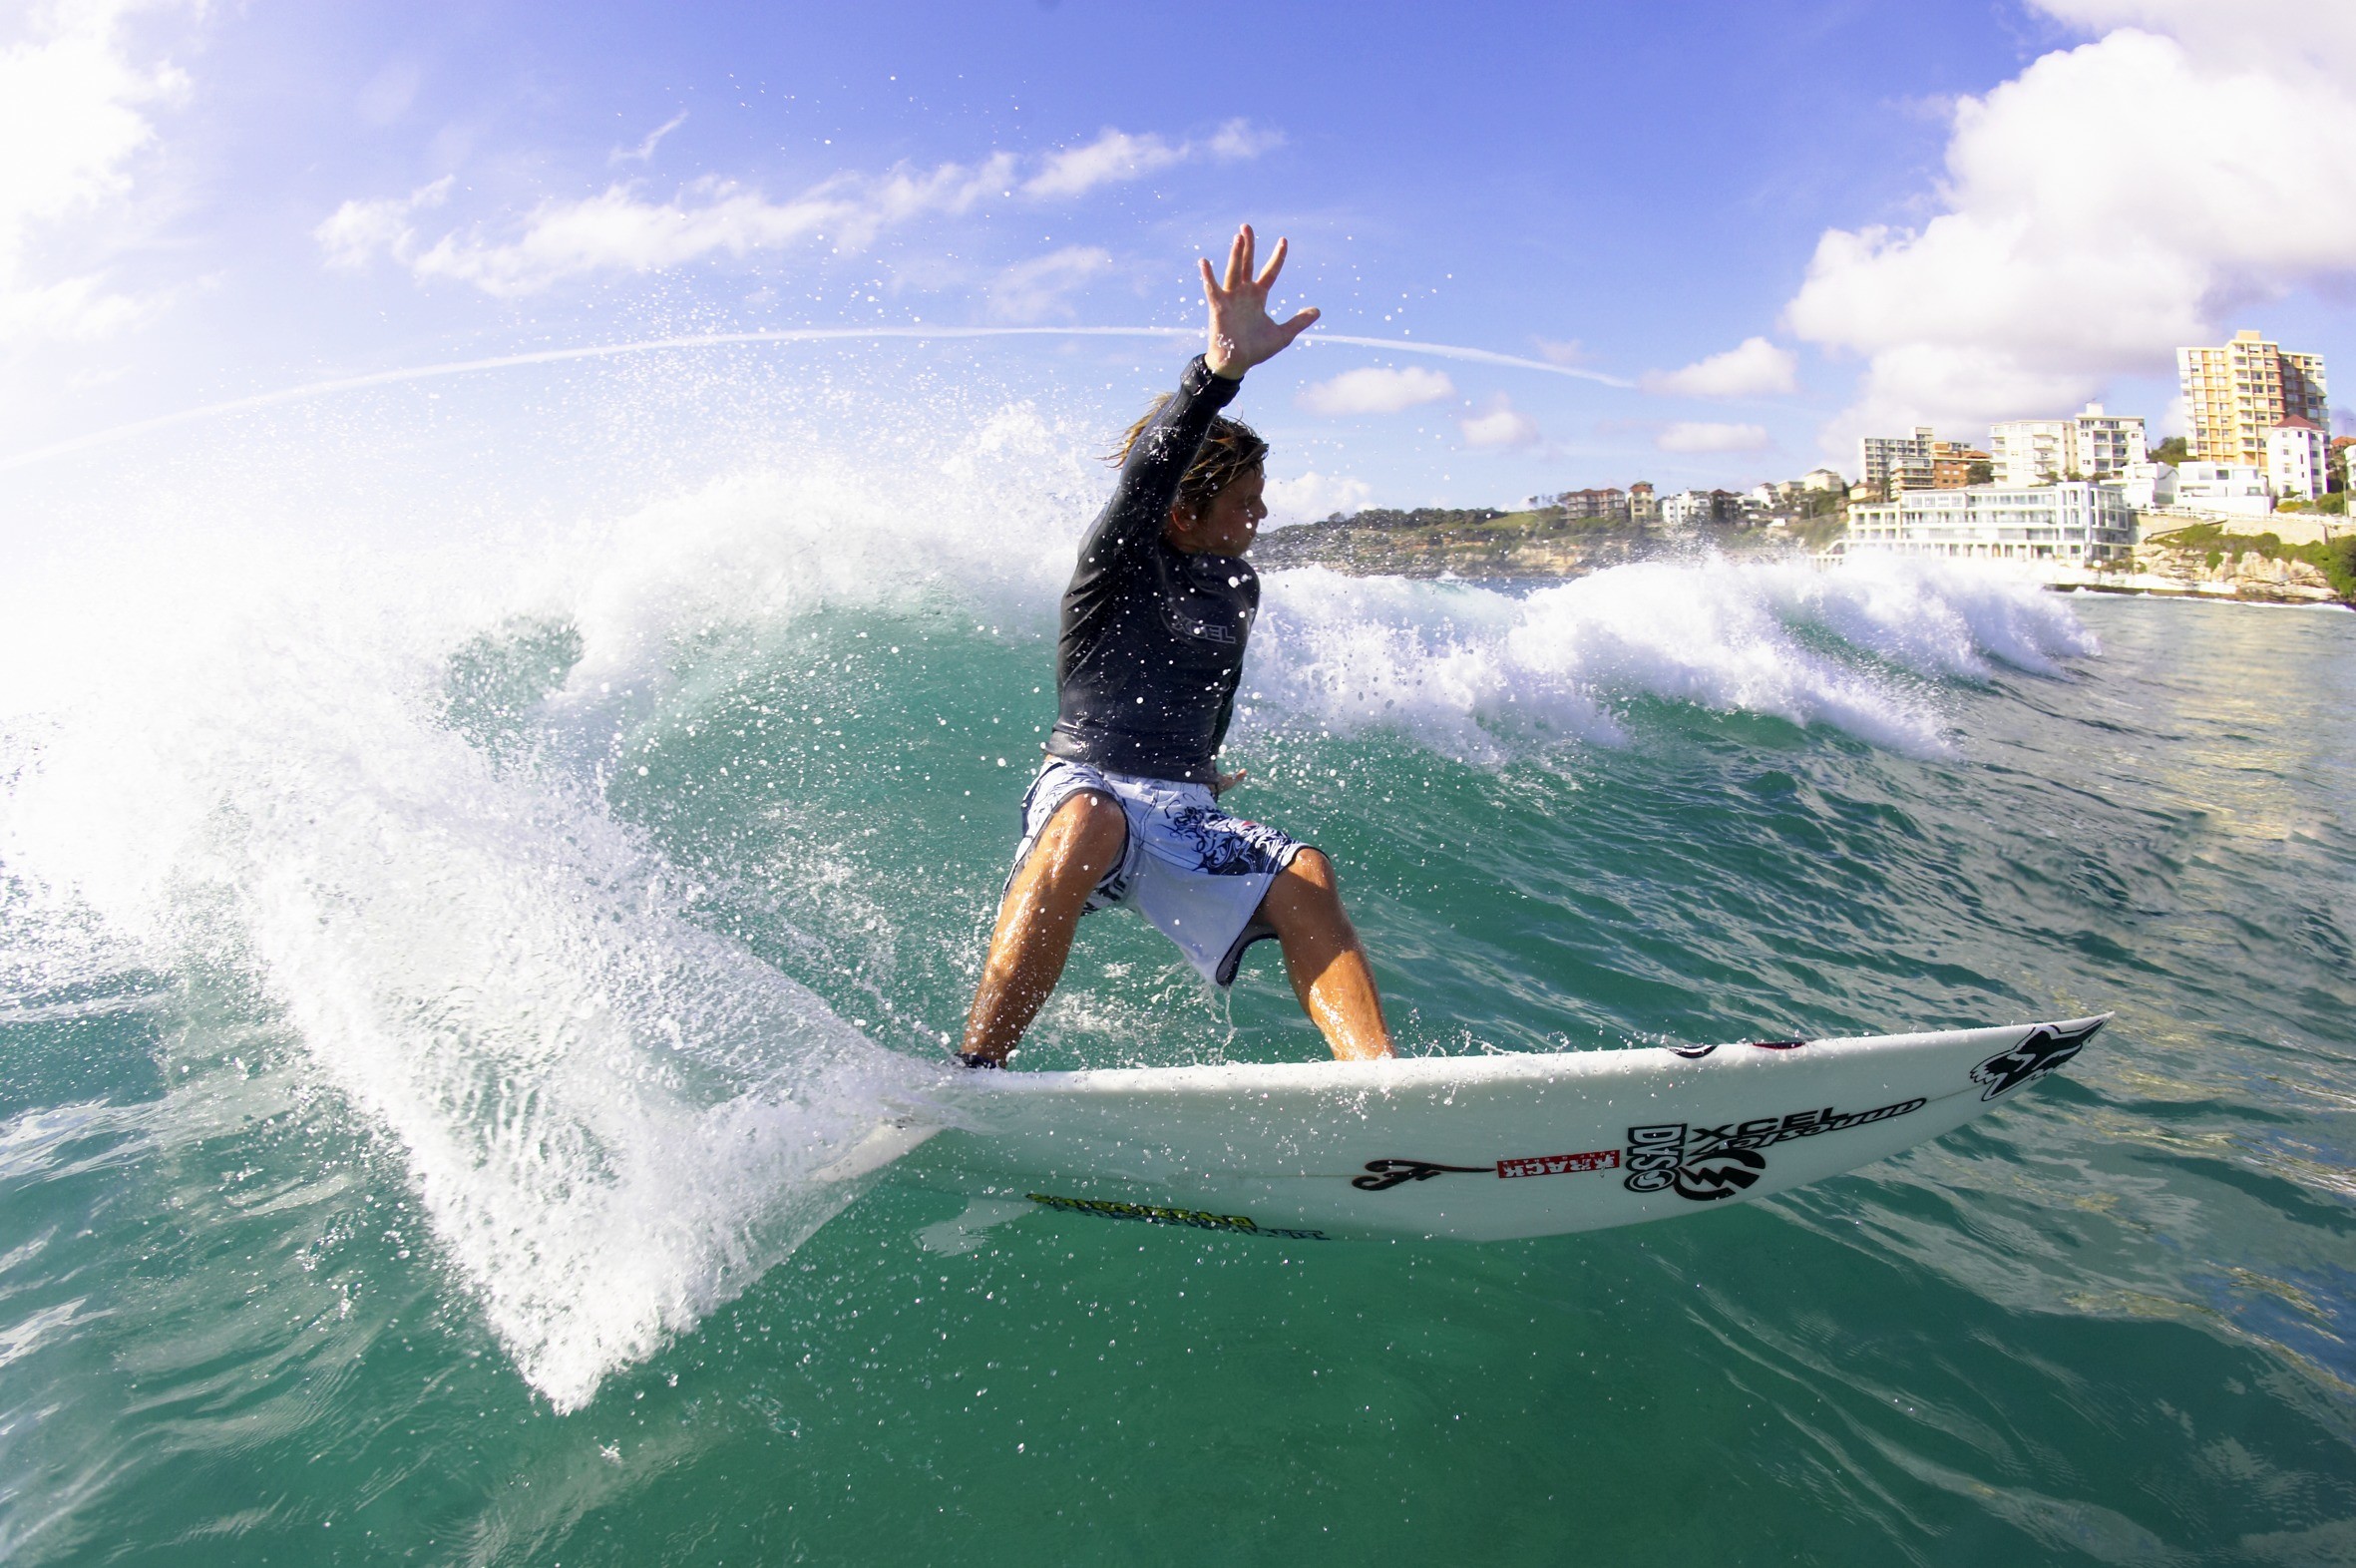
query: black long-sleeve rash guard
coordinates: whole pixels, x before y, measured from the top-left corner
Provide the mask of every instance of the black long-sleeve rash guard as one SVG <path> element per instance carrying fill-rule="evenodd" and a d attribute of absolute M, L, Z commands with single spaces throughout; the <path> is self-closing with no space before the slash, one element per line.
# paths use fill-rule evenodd
<path fill-rule="evenodd" d="M 1132 445 L 1111 500 L 1082 541 L 1077 567 L 1062 599 L 1057 671 L 1059 714 L 1045 747 L 1047 753 L 1130 775 L 1209 784 L 1217 781 L 1213 763 L 1227 729 L 1261 588 L 1255 571 L 1239 557 L 1180 553 L 1162 537 L 1172 506 L 1217 412 L 1232 399 L 1240 383 L 1215 376 L 1199 355 L 1184 371 L 1178 388 Z"/>

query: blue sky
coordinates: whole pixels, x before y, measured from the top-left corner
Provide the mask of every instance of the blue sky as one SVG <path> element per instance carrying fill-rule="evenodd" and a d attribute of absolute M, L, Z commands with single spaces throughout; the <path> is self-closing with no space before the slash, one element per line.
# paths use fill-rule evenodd
<path fill-rule="evenodd" d="M 1575 484 L 1739 483 L 1850 460 L 1854 434 L 1925 419 L 1974 440 L 1992 417 L 2062 413 L 2090 396 L 2172 429 L 2172 347 L 2249 324 L 2356 371 L 2356 20 L 2284 0 L 2043 0 L 1518 6 L 1287 5 L 1231 17 L 1089 0 L 924 6 L 219 6 L 72 0 L 0 10 L 0 460 L 133 421 L 329 378 L 647 337 L 807 326 L 1192 326 L 1200 316 L 1189 265 L 1243 216 L 1296 244 L 1285 292 L 1326 309 L 1325 332 L 1475 348 L 1604 377 L 1329 343 L 1262 371 L 1244 409 L 1291 451 L 1294 504 L 1495 502 Z M 1109 421 L 1169 375 L 1177 343 L 1019 338 L 940 351 L 1015 386 L 1084 385 Z M 876 359 L 878 377 L 907 373 L 906 344 Z"/>

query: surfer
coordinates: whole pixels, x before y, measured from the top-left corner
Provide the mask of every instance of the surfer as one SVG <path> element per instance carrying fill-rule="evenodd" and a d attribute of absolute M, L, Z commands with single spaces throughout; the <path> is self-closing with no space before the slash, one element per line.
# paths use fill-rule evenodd
<path fill-rule="evenodd" d="M 1081 541 L 1076 570 L 1062 598 L 1057 656 L 1058 717 L 1022 806 L 1022 833 L 958 1055 L 970 1067 L 1000 1067 L 1059 980 L 1082 913 L 1125 905 L 1164 932 L 1207 980 L 1226 987 L 1251 943 L 1276 938 L 1297 997 L 1339 1059 L 1394 1054 L 1369 962 L 1340 900 L 1332 862 L 1279 830 L 1226 814 L 1218 801 L 1247 774 L 1217 772 L 1261 588 L 1245 558 L 1263 521 L 1266 443 L 1247 426 L 1219 415 L 1249 370 L 1287 348 L 1321 313 L 1307 308 L 1280 324 L 1267 313 L 1267 297 L 1288 252 L 1281 238 L 1265 269 L 1255 272 L 1256 236 L 1248 224 L 1235 235 L 1222 277 L 1200 261 L 1208 312 L 1208 349 L 1126 434 L 1114 496 Z"/>

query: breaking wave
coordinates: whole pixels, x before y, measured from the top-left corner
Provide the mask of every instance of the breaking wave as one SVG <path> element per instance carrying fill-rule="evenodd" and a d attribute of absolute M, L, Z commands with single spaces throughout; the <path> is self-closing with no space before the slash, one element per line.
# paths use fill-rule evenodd
<path fill-rule="evenodd" d="M 567 522 L 482 520 L 414 545 L 402 518 L 322 524 L 297 485 L 257 515 L 243 458 L 215 484 L 156 485 L 102 529 L 61 515 L 51 558 L 0 587 L 0 961 L 9 1004 L 108 976 L 231 973 L 312 1075 L 396 1148 L 432 1225 L 438 1256 L 532 1383 L 563 1410 L 739 1291 L 851 1200 L 940 1071 L 873 1038 L 711 920 L 709 890 L 612 797 L 646 724 L 791 651 L 814 616 L 854 613 L 886 631 L 926 614 L 957 631 L 905 656 L 955 662 L 992 640 L 1046 641 L 1071 546 L 1107 481 L 1085 432 L 1013 405 L 877 458 L 812 441 Z M 1986 678 L 1998 663 L 2041 672 L 2094 648 L 2063 602 L 2009 578 L 1926 567 L 1840 570 L 1712 562 L 1643 564 L 1528 591 L 1297 572 L 1272 576 L 1252 666 L 1250 723 L 1356 733 L 1381 728 L 1470 763 L 1626 739 L 1642 699 L 1831 725 L 1872 744 L 1933 753 L 1943 745 L 1937 680 Z"/>

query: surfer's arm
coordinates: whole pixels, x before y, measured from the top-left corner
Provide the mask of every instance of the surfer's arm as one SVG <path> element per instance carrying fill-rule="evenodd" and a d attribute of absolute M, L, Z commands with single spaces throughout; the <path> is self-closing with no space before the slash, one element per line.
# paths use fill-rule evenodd
<path fill-rule="evenodd" d="M 1080 547 L 1082 565 L 1105 562 L 1126 550 L 1160 537 L 1187 471 L 1194 461 L 1214 418 L 1235 396 L 1241 382 L 1214 374 L 1200 355 L 1185 367 L 1176 392 L 1163 400 L 1134 439 L 1121 468 L 1114 495 Z"/>
<path fill-rule="evenodd" d="M 1281 238 L 1266 268 L 1255 271 L 1256 235 L 1247 223 L 1234 236 L 1223 275 L 1215 274 L 1208 258 L 1199 260 L 1207 304 L 1207 350 L 1185 368 L 1176 394 L 1164 400 L 1131 442 L 1111 502 L 1081 545 L 1082 567 L 1101 566 L 1127 548 L 1161 536 L 1184 477 L 1197 456 L 1214 417 L 1233 398 L 1246 371 L 1280 353 L 1320 317 L 1319 309 L 1307 308 L 1281 323 L 1269 316 L 1266 299 L 1284 264 L 1290 242 Z"/>

